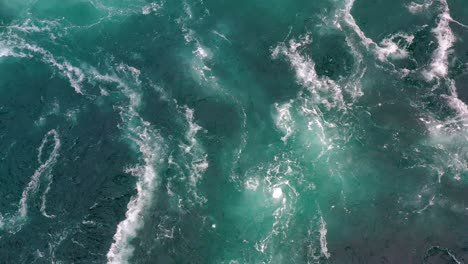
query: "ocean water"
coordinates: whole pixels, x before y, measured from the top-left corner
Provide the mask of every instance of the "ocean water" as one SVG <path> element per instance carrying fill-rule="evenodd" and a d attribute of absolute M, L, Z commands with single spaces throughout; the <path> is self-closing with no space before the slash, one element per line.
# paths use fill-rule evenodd
<path fill-rule="evenodd" d="M 0 209 L 0 263 L 296 263 L 468 263 L 468 34 L 468 3 L 464 0 L 292 0 L 288 1 L 270 0 L 0 0 Z"/>

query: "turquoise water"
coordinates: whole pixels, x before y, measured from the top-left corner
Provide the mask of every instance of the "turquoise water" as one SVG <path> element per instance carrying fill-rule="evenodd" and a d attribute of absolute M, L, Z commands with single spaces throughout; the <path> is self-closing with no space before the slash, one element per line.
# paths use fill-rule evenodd
<path fill-rule="evenodd" d="M 0 263 L 436 263 L 464 263 L 468 261 L 468 30 L 468 4 L 462 0 L 389 1 L 341 0 L 293 1 L 159 0 L 66 0 L 0 0 L 0 201 Z"/>

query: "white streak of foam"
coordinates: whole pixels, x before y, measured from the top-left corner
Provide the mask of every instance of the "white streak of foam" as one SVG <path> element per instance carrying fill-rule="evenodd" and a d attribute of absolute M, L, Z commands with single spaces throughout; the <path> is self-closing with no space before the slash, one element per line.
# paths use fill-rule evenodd
<path fill-rule="evenodd" d="M 213 30 L 212 33 L 220 37 L 230 43 L 232 42 L 224 35 L 215 30 Z"/>
<path fill-rule="evenodd" d="M 156 156 L 154 153 L 154 149 L 151 145 L 151 136 L 146 127 L 137 136 L 139 138 L 133 138 L 134 142 L 138 145 L 140 152 L 143 156 L 144 164 L 141 174 L 137 175 L 139 179 L 136 186 L 137 192 L 136 196 L 131 199 L 127 206 L 126 218 L 118 224 L 116 233 L 114 235 L 113 240 L 114 240 L 107 254 L 108 263 L 119 264 L 128 263 L 130 258 L 133 254 L 134 248 L 131 242 L 136 236 L 138 231 L 142 228 L 143 224 L 142 218 L 145 211 L 150 205 L 153 198 L 153 194 L 156 187 L 156 181 L 157 177 L 156 172 L 153 166 Z"/>
<path fill-rule="evenodd" d="M 50 171 L 57 161 L 61 144 L 58 133 L 54 128 L 45 135 L 39 148 L 38 149 L 38 155 L 37 159 L 40 165 L 38 169 L 34 173 L 31 178 L 30 181 L 22 193 L 22 196 L 19 203 L 19 208 L 15 215 L 10 217 L 4 218 L 0 215 L 0 229 L 7 228 L 10 232 L 14 233 L 18 231 L 22 226 L 27 216 L 28 210 L 28 201 L 31 196 L 36 194 L 41 176 L 46 173 L 50 173 Z M 49 141 L 51 136 L 54 142 L 54 146 L 47 160 L 43 162 L 41 160 L 42 152 L 44 147 Z M 50 189 L 50 183 L 51 179 L 50 174 L 48 178 L 49 182 L 48 186 L 49 185 L 48 189 Z"/>
<path fill-rule="evenodd" d="M 286 134 L 280 139 L 285 143 L 286 143 L 288 139 L 292 134 L 294 129 L 294 122 L 291 115 L 290 110 L 292 106 L 291 102 L 280 105 L 277 103 L 275 103 L 275 107 L 278 113 L 276 119 L 276 126 L 284 132 Z"/>
<path fill-rule="evenodd" d="M 197 48 L 192 52 L 202 59 L 204 59 L 208 57 L 209 55 L 207 50 L 201 46 L 201 44 L 197 42 Z"/>
<path fill-rule="evenodd" d="M 331 255 L 328 251 L 327 244 L 326 236 L 328 231 L 326 227 L 326 223 L 321 215 L 320 220 L 320 241 L 321 251 L 322 253 L 327 259 L 331 257 Z"/>
<path fill-rule="evenodd" d="M 408 53 L 406 49 L 414 40 L 414 36 L 403 33 L 398 33 L 384 39 L 380 42 L 380 46 L 377 46 L 375 51 L 379 60 L 384 61 L 389 57 L 397 59 L 402 59 L 408 57 Z M 399 43 L 394 40 L 398 37 L 404 39 L 406 43 L 403 44 L 404 48 L 400 48 Z"/>
<path fill-rule="evenodd" d="M 138 231 L 143 227 L 143 219 L 145 212 L 151 205 L 154 197 L 154 193 L 157 186 L 157 174 L 154 166 L 159 160 L 159 156 L 161 151 L 160 144 L 161 139 L 159 135 L 151 126 L 151 124 L 139 116 L 137 109 L 139 108 L 141 100 L 140 95 L 134 91 L 120 79 L 114 76 L 103 76 L 96 73 L 96 78 L 110 82 L 115 82 L 122 88 L 130 103 L 125 107 L 121 107 L 121 116 L 130 140 L 138 147 L 138 150 L 142 157 L 144 164 L 137 168 L 131 170 L 138 178 L 136 186 L 137 193 L 130 201 L 127 206 L 126 218 L 118 224 L 116 232 L 113 238 L 113 242 L 107 254 L 107 259 L 109 264 L 119 264 L 128 263 L 134 252 L 134 246 L 130 243 L 136 236 Z M 135 79 L 138 79 L 139 71 L 131 66 L 121 65 L 117 69 L 125 73 L 129 72 Z"/>
<path fill-rule="evenodd" d="M 58 132 L 54 129 L 51 129 L 44 137 L 41 144 L 38 149 L 38 154 L 37 159 L 40 165 L 31 177 L 31 179 L 25 189 L 24 189 L 19 202 L 18 210 L 15 215 L 5 218 L 0 213 L 0 229 L 4 229 L 6 227 L 10 232 L 15 233 L 20 230 L 28 214 L 28 206 L 29 198 L 36 193 L 39 186 L 39 182 L 42 175 L 49 173 L 48 178 L 48 186 L 43 196 L 44 198 L 50 188 L 50 181 L 53 179 L 50 175 L 50 171 L 57 161 L 59 154 L 61 144 Z M 51 137 L 53 138 L 54 146 L 47 160 L 43 162 L 41 156 L 45 145 L 49 142 Z M 45 204 L 43 199 L 43 205 L 45 211 Z M 40 211 L 43 212 L 42 206 Z"/>
<path fill-rule="evenodd" d="M 142 13 L 143 15 L 147 15 L 151 13 L 155 13 L 156 14 L 157 12 L 162 6 L 154 2 L 152 2 L 142 8 Z"/>
<path fill-rule="evenodd" d="M 253 177 L 248 179 L 247 179 L 244 184 L 246 189 L 253 191 L 256 191 L 258 187 L 260 184 L 258 178 Z"/>
<path fill-rule="evenodd" d="M 11 50 L 7 48 L 1 47 L 0 48 L 0 58 L 3 57 L 10 56 L 11 52 Z"/>
<path fill-rule="evenodd" d="M 448 74 L 448 57 L 450 54 L 450 50 L 453 46 L 456 40 L 455 36 L 452 31 L 450 27 L 450 23 L 453 19 L 451 18 L 448 4 L 446 0 L 439 0 L 442 6 L 441 9 L 442 12 L 439 16 L 439 21 L 436 27 L 432 31 L 437 39 L 438 47 L 434 52 L 430 66 L 430 69 L 423 73 L 426 79 L 431 80 L 435 78 L 444 77 Z"/>
<path fill-rule="evenodd" d="M 28 43 L 21 43 L 17 48 L 25 49 L 42 55 L 44 61 L 49 64 L 56 68 L 69 80 L 70 84 L 74 89 L 77 94 L 83 94 L 81 87 L 81 83 L 85 80 L 85 76 L 81 70 L 77 67 L 73 66 L 73 65 L 64 59 L 63 62 L 59 62 L 50 52 L 38 46 L 32 45 Z"/>
<path fill-rule="evenodd" d="M 27 187 L 23 190 L 22 197 L 20 201 L 20 207 L 18 213 L 20 217 L 24 219 L 26 217 L 28 208 L 28 198 L 37 191 L 38 186 L 40 177 L 42 175 L 50 169 L 57 161 L 61 144 L 57 131 L 54 129 L 48 132 L 44 138 L 40 147 L 39 146 L 39 150 L 42 154 L 42 150 L 44 146 L 49 140 L 52 135 L 54 142 L 54 147 L 48 159 L 43 163 L 41 163 L 40 167 L 35 171 Z M 38 155 L 38 161 L 40 158 Z"/>
<path fill-rule="evenodd" d="M 389 57 L 396 59 L 402 59 L 407 57 L 409 53 L 405 50 L 410 43 L 406 43 L 402 49 L 398 44 L 400 43 L 394 41 L 394 38 L 399 36 L 404 38 L 406 40 L 412 42 L 413 37 L 406 34 L 400 33 L 391 36 L 382 40 L 379 45 L 370 38 L 365 35 L 365 34 L 357 24 L 354 18 L 351 13 L 355 0 L 348 0 L 345 5 L 342 16 L 345 22 L 357 35 L 360 39 L 362 43 L 368 50 L 372 51 L 377 58 L 378 59 L 383 62 L 386 62 Z M 339 29 L 343 28 L 336 22 L 335 23 Z M 338 14 L 335 16 L 338 18 Z"/>
<path fill-rule="evenodd" d="M 353 7 L 354 3 L 355 0 L 348 0 L 345 5 L 344 14 L 344 19 L 347 23 L 359 37 L 363 42 L 363 44 L 367 47 L 368 47 L 372 44 L 376 45 L 375 44 L 375 43 L 372 39 L 368 38 L 357 24 L 354 18 L 351 14 L 351 11 Z"/>
<path fill-rule="evenodd" d="M 455 82 L 454 80 L 450 80 L 450 95 L 448 96 L 444 96 L 446 97 L 448 101 L 450 106 L 456 111 L 457 111 L 458 116 L 464 118 L 464 119 L 468 118 L 468 107 L 463 101 L 459 99 L 456 86 L 455 87 Z"/>
<path fill-rule="evenodd" d="M 85 76 L 82 71 L 78 67 L 74 66 L 69 62 L 63 58 L 57 59 L 54 57 L 52 53 L 48 51 L 43 48 L 26 42 L 25 40 L 14 34 L 10 34 L 5 37 L 0 39 L 0 57 L 6 56 L 21 57 L 26 57 L 31 58 L 36 55 L 40 55 L 41 60 L 46 63 L 57 69 L 63 76 L 67 78 L 70 84 L 78 94 L 83 94 L 81 88 L 81 84 L 84 80 Z M 34 54 L 26 54 L 27 51 Z"/>
<path fill-rule="evenodd" d="M 155 148 L 152 143 L 154 135 L 152 134 L 148 123 L 142 123 L 143 127 L 128 128 L 137 135 L 132 135 L 132 140 L 137 144 L 140 152 L 143 156 L 144 163 L 143 167 L 139 170 L 137 186 L 136 185 L 137 192 L 136 196 L 131 199 L 127 206 L 126 218 L 117 226 L 117 230 L 114 236 L 114 241 L 107 255 L 108 263 L 128 263 L 129 259 L 133 255 L 134 248 L 130 243 L 136 236 L 138 230 L 142 228 L 143 223 L 142 219 L 145 209 L 150 206 L 156 186 L 156 181 L 157 177 L 156 172 L 153 166 L 156 160 Z M 134 118 L 140 119 L 136 116 L 131 116 L 129 122 Z"/>
<path fill-rule="evenodd" d="M 425 1 L 424 3 L 420 4 L 413 2 L 412 2 L 406 6 L 409 12 L 410 12 L 414 14 L 419 13 L 427 9 L 433 4 L 433 0 L 428 0 L 430 1 Z"/>
<path fill-rule="evenodd" d="M 282 187 L 275 187 L 274 189 L 273 187 L 272 193 L 272 197 L 275 199 L 279 199 L 283 196 L 283 192 L 281 188 Z"/>
<path fill-rule="evenodd" d="M 308 89 L 308 90 L 319 103 L 321 103 L 330 109 L 338 105 L 343 105 L 343 96 L 340 87 L 332 80 L 327 77 L 319 77 L 315 69 L 315 62 L 306 55 L 301 55 L 298 49 L 311 43 L 310 36 L 307 35 L 299 42 L 293 39 L 289 40 L 289 47 L 283 43 L 280 44 L 273 49 L 272 54 L 273 58 L 276 59 L 281 55 L 286 57 L 294 70 L 295 70 L 297 80 L 302 85 Z"/>
<path fill-rule="evenodd" d="M 42 32 L 47 31 L 51 31 L 53 27 L 54 28 L 60 26 L 60 24 L 56 21 L 41 20 L 36 22 L 40 25 L 38 27 L 32 20 L 28 18 L 20 25 L 15 25 L 7 26 L 8 29 L 12 29 L 18 31 L 29 34 L 34 33 Z"/>
<path fill-rule="evenodd" d="M 188 144 L 181 144 L 181 146 L 184 151 L 186 155 L 192 156 L 190 164 L 191 170 L 190 181 L 192 186 L 196 186 L 209 166 L 208 162 L 207 157 L 199 143 L 196 139 L 198 132 L 203 128 L 195 122 L 194 117 L 194 110 L 186 106 L 185 107 L 185 117 L 189 127 L 187 132 L 185 136 L 186 140 L 190 142 L 189 146 Z"/>
<path fill-rule="evenodd" d="M 211 69 L 205 64 L 205 60 L 208 60 L 212 58 L 213 54 L 210 49 L 203 45 L 201 41 L 197 37 L 195 31 L 187 26 L 187 24 L 191 23 L 193 16 L 190 6 L 185 0 L 184 3 L 184 9 L 186 16 L 178 18 L 176 21 L 179 24 L 184 36 L 184 38 L 187 44 L 192 44 L 195 46 L 192 52 L 196 57 L 191 61 L 192 68 L 195 73 L 197 78 L 200 78 L 201 81 L 211 81 L 216 78 L 211 74 L 210 75 Z M 222 35 L 218 33 L 217 35 L 222 37 Z M 212 83 L 217 86 L 216 82 Z"/>
<path fill-rule="evenodd" d="M 27 57 L 27 55 L 23 53 L 20 52 L 20 53 L 14 51 L 12 48 L 1 45 L 0 46 L 0 58 L 5 57 L 17 57 L 22 58 Z"/>
<path fill-rule="evenodd" d="M 45 190 L 42 195 L 42 201 L 40 210 L 43 215 L 48 218 L 55 218 L 55 215 L 49 215 L 46 211 L 47 195 L 50 190 L 52 181 L 52 179 L 49 175 L 49 179 L 48 184 Z"/>

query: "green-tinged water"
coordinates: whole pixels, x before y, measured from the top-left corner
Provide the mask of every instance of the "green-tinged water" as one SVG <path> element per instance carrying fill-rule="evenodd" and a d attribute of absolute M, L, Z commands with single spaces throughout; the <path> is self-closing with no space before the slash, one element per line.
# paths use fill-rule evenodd
<path fill-rule="evenodd" d="M 468 263 L 468 4 L 463 0 L 379 0 L 247 1 L 219 0 L 0 0 L 0 197 L 0 263 L 203 263 Z"/>

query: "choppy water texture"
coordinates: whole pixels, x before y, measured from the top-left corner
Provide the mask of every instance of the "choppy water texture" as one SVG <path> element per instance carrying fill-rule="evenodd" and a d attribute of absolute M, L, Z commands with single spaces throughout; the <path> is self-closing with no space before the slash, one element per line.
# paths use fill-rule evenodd
<path fill-rule="evenodd" d="M 252 1 L 216 0 L 66 0 L 0 0 L 0 197 L 0 263 L 468 263 L 468 3 L 464 0 L 382 0 Z"/>

